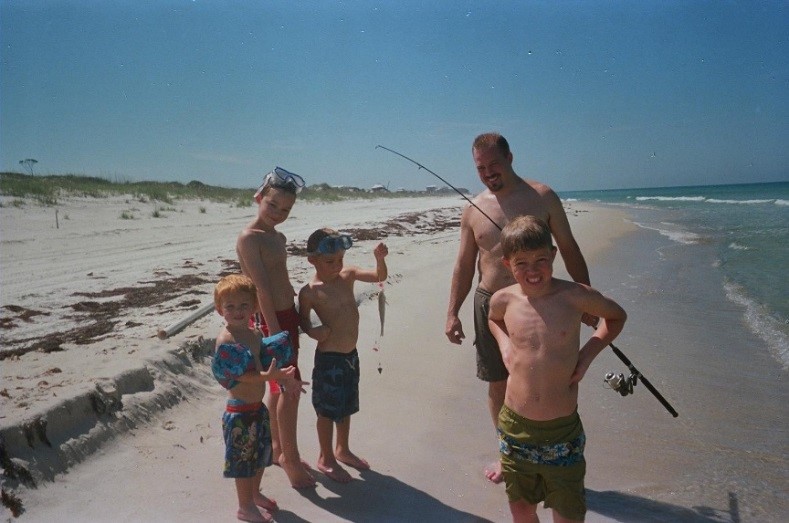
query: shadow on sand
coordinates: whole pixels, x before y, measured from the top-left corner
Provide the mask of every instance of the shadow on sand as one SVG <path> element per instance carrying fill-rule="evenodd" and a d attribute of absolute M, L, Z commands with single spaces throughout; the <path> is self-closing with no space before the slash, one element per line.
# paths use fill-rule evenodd
<path fill-rule="evenodd" d="M 483 523 L 493 523 L 489 520 L 448 506 L 437 499 L 392 477 L 370 470 L 360 472 L 361 480 L 355 480 L 345 485 L 319 478 L 319 482 L 336 496 L 323 499 L 313 488 L 302 491 L 302 496 L 322 509 L 344 520 L 353 521 L 397 522 L 404 521 L 443 521 Z M 296 515 L 280 509 L 275 516 L 278 523 L 299 523 L 307 521 Z"/>
<path fill-rule="evenodd" d="M 739 523 L 740 519 L 737 499 L 735 493 L 729 493 L 729 506 L 727 511 L 703 506 L 688 508 L 614 491 L 595 491 L 587 489 L 586 493 L 588 510 L 624 523 L 636 522 L 641 523 L 676 521 L 692 523 Z"/>

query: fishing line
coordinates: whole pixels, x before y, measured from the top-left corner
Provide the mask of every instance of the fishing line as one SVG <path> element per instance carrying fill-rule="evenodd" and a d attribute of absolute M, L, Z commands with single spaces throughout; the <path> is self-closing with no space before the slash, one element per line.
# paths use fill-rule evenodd
<path fill-rule="evenodd" d="M 620 360 L 631 370 L 633 376 L 636 376 L 673 417 L 677 417 L 678 413 L 674 409 L 662 395 L 633 365 L 620 349 L 610 343 L 609 346 Z M 440 180 L 455 191 L 482 214 L 501 231 L 503 229 L 494 220 L 458 189 L 446 180 L 417 161 L 394 150 L 378 144 L 375 148 L 380 148 L 397 155 L 409 161 L 420 168 L 425 170 Z M 379 372 L 381 371 L 379 363 Z"/>
<path fill-rule="evenodd" d="M 454 186 L 443 178 L 434 172 L 418 162 L 396 151 L 381 145 L 377 145 L 376 148 L 380 148 L 397 155 L 413 163 L 421 169 L 425 170 L 440 180 L 455 191 L 482 214 L 501 231 L 502 227 L 497 224 L 494 220 L 481 209 L 470 199 Z"/>

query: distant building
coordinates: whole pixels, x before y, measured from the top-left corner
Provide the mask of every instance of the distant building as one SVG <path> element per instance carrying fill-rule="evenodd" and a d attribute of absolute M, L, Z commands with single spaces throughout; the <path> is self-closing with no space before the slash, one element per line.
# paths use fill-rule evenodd
<path fill-rule="evenodd" d="M 372 193 L 379 192 L 389 192 L 389 191 L 385 186 L 378 184 L 372 186 L 369 190 L 369 192 L 374 192 Z"/>
<path fill-rule="evenodd" d="M 427 191 L 425 192 L 435 192 L 437 191 L 437 187 L 434 185 L 428 185 L 425 190 Z"/>

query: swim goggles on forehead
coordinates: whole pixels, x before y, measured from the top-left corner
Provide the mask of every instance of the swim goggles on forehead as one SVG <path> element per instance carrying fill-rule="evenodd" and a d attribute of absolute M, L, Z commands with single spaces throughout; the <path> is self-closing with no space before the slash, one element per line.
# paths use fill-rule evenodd
<path fill-rule="evenodd" d="M 263 190 L 267 187 L 283 188 L 288 189 L 297 194 L 301 192 L 305 185 L 304 179 L 300 176 L 277 166 L 274 170 L 265 175 L 262 183 L 254 195 L 256 196 L 260 195 Z"/>
<path fill-rule="evenodd" d="M 346 234 L 335 235 L 327 236 L 320 240 L 315 251 L 311 252 L 312 255 L 319 254 L 332 254 L 340 250 L 346 250 L 353 245 L 352 238 Z"/>

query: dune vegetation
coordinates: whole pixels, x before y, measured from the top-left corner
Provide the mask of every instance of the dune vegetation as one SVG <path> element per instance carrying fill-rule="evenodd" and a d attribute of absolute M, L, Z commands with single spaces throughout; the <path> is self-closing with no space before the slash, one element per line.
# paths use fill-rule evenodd
<path fill-rule="evenodd" d="M 255 188 L 232 188 L 208 185 L 198 181 L 192 181 L 187 183 L 146 181 L 135 182 L 127 181 L 113 181 L 105 178 L 72 174 L 54 175 L 32 175 L 14 172 L 1 172 L 0 177 L 0 195 L 18 199 L 33 199 L 45 205 L 56 205 L 59 198 L 70 197 L 83 197 L 100 198 L 110 196 L 129 195 L 138 200 L 172 203 L 176 200 L 187 199 L 234 203 L 241 207 L 254 204 L 251 195 Z M 351 187 L 334 187 L 324 183 L 306 186 L 298 199 L 318 201 L 336 201 L 354 199 L 409 197 L 432 194 L 424 191 L 404 191 L 390 192 L 385 190 L 374 192 Z"/>

